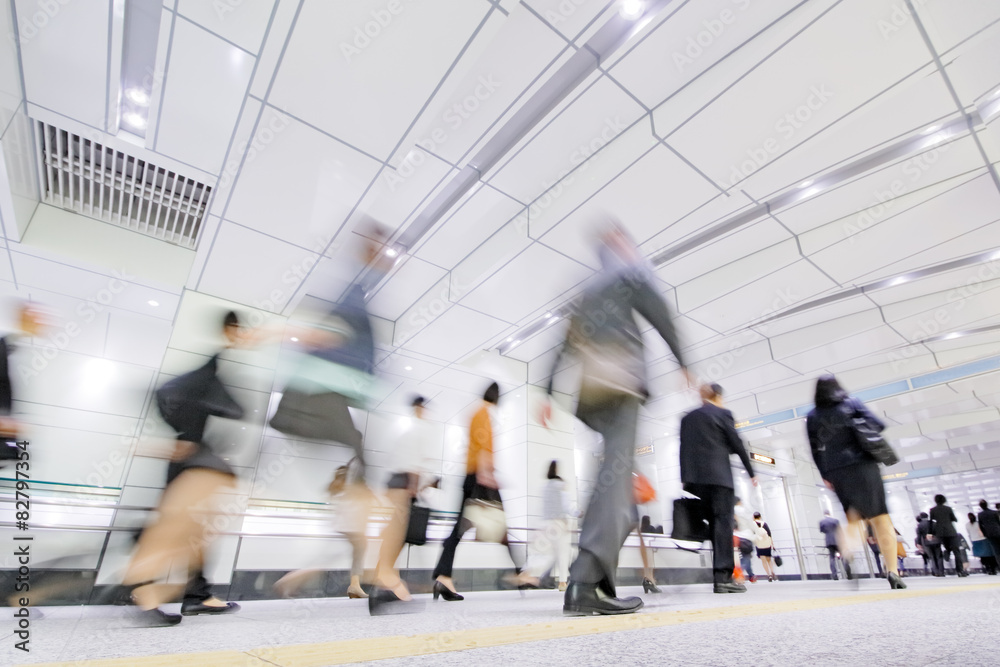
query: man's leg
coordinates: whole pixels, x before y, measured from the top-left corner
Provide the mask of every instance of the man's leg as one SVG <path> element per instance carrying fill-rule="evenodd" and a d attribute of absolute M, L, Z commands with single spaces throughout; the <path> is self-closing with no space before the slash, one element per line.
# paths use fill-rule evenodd
<path fill-rule="evenodd" d="M 829 553 L 829 565 L 833 581 L 839 579 L 837 568 L 837 561 L 838 547 L 830 545 L 827 546 Z"/>
<path fill-rule="evenodd" d="M 634 502 L 632 478 L 637 418 L 639 403 L 636 397 L 621 395 L 597 407 L 581 410 L 581 418 L 588 426 L 602 435 L 604 440 L 604 456 L 581 528 L 578 557 L 570 567 L 570 583 L 600 584 L 603 591 L 611 597 L 615 597 L 615 579 L 620 551 L 633 526 L 632 509 Z"/>
<path fill-rule="evenodd" d="M 699 497 L 706 504 L 708 509 L 713 552 L 713 579 L 716 584 L 731 583 L 735 562 L 733 550 L 734 509 L 734 492 L 731 488 L 707 485 L 688 485 L 684 489 Z"/>

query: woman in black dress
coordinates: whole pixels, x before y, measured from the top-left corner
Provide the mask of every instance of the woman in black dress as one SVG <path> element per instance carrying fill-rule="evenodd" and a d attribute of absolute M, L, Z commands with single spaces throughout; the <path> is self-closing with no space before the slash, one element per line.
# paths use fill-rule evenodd
<path fill-rule="evenodd" d="M 813 457 L 825 484 L 837 494 L 848 518 L 848 526 L 845 532 L 846 547 L 842 553 L 848 560 L 858 547 L 864 520 L 872 526 L 882 553 L 894 554 L 896 549 L 895 531 L 888 513 L 885 490 L 877 462 L 856 443 L 852 419 L 857 416 L 863 417 L 880 431 L 885 428 L 885 424 L 869 411 L 859 399 L 849 397 L 832 374 L 818 378 L 815 396 L 815 407 L 807 416 L 807 431 Z M 892 589 L 907 588 L 899 575 L 896 559 L 887 559 L 888 580 Z"/>

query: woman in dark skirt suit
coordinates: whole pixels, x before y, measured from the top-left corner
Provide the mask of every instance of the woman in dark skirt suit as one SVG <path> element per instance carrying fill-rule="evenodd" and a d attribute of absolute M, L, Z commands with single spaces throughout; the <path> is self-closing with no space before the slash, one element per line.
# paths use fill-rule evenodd
<path fill-rule="evenodd" d="M 895 531 L 888 513 L 885 492 L 878 463 L 857 445 L 854 437 L 852 417 L 856 415 L 862 416 L 881 431 L 886 427 L 859 399 L 849 397 L 832 374 L 818 378 L 815 395 L 815 408 L 807 415 L 806 426 L 813 458 L 826 485 L 836 493 L 848 518 L 848 525 L 845 534 L 846 547 L 842 553 L 847 560 L 860 545 L 864 520 L 872 525 L 882 553 L 893 554 L 896 549 Z M 899 575 L 896 559 L 885 559 L 891 589 L 907 588 Z"/>

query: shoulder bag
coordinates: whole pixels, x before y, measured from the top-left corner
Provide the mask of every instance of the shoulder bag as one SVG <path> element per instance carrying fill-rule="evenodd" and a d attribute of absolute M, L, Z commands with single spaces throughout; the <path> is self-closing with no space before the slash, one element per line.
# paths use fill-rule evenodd
<path fill-rule="evenodd" d="M 476 541 L 501 543 L 507 534 L 507 527 L 501 497 L 498 489 L 494 489 L 477 484 L 474 489 L 471 497 L 466 500 L 463 510 L 463 518 L 469 521 L 476 530 Z"/>
<path fill-rule="evenodd" d="M 877 462 L 887 466 L 892 466 L 899 462 L 899 457 L 888 442 L 884 439 L 880 432 L 873 426 L 860 410 L 855 408 L 850 416 L 850 422 L 856 444 Z"/>

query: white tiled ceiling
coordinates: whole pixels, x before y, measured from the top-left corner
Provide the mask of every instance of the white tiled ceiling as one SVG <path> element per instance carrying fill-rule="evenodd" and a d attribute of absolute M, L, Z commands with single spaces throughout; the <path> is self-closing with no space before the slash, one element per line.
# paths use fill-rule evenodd
<path fill-rule="evenodd" d="M 286 316 L 305 303 L 327 307 L 357 271 L 343 253 L 357 219 L 375 217 L 401 238 L 422 224 L 432 202 L 496 143 L 506 141 L 494 164 L 423 228 L 393 272 L 369 296 L 377 324 L 385 410 L 399 411 L 410 391 L 431 391 L 438 419 L 461 418 L 487 382 L 460 364 L 470 355 L 516 339 L 548 310 L 566 305 L 598 264 L 588 235 L 605 212 L 622 219 L 650 258 L 668 254 L 654 270 L 695 370 L 724 384 L 739 417 L 807 405 L 819 372 L 838 372 L 852 391 L 999 354 L 1000 329 L 928 342 L 922 340 L 997 324 L 998 259 L 839 299 L 856 286 L 1000 248 L 1000 130 L 976 123 L 936 145 L 917 145 L 927 127 L 988 111 L 1000 84 L 1000 8 L 978 0 L 919 2 L 912 16 L 895 0 L 676 1 L 545 108 L 539 120 L 514 134 L 509 124 L 559 83 L 559 71 L 617 10 L 612 2 L 443 0 L 432 2 L 281 0 L 217 3 L 181 0 L 168 4 L 159 49 L 166 62 L 162 107 L 149 130 L 155 153 L 215 176 L 210 217 L 186 288 Z M 25 98 L 30 106 L 90 127 L 101 140 L 119 70 L 108 32 L 117 28 L 108 1 L 75 0 L 39 27 L 31 22 L 38 3 L 16 0 Z M 181 288 L 136 283 L 108 308 L 112 315 L 71 341 L 51 377 L 70 382 L 86 374 L 85 355 L 102 356 L 132 382 L 147 382 L 170 332 Z M 949 393 L 926 387 L 875 405 L 915 432 L 912 464 L 941 453 L 943 468 L 960 471 L 998 465 L 999 444 L 989 439 L 975 456 L 932 444 L 978 435 L 947 428 L 937 441 L 923 438 L 921 423 L 996 407 L 999 391 L 967 382 Z M 17 245 L 12 224 L 3 219 L 11 250 L 0 262 L 5 291 L 46 301 L 68 313 L 102 289 L 110 276 L 80 258 Z M 657 425 L 689 407 L 672 355 L 658 341 L 649 348 L 653 396 L 643 416 Z M 545 329 L 508 352 L 533 383 L 544 383 L 561 336 Z M 139 416 L 142 407 L 112 391 L 112 409 L 66 390 L 48 402 L 64 409 L 90 409 Z M 4 128 L 21 101 L 17 71 L 5 60 L 2 68 Z M 837 182 L 800 190 L 803 180 L 829 178 L 837 167 L 847 171 Z M 804 447 L 800 429 L 781 426 L 773 435 Z M 822 297 L 835 300 L 784 317 L 784 311 Z M 889 145 L 896 150 L 875 165 L 859 162 Z M 0 186 L 0 212 L 11 208 Z"/>

